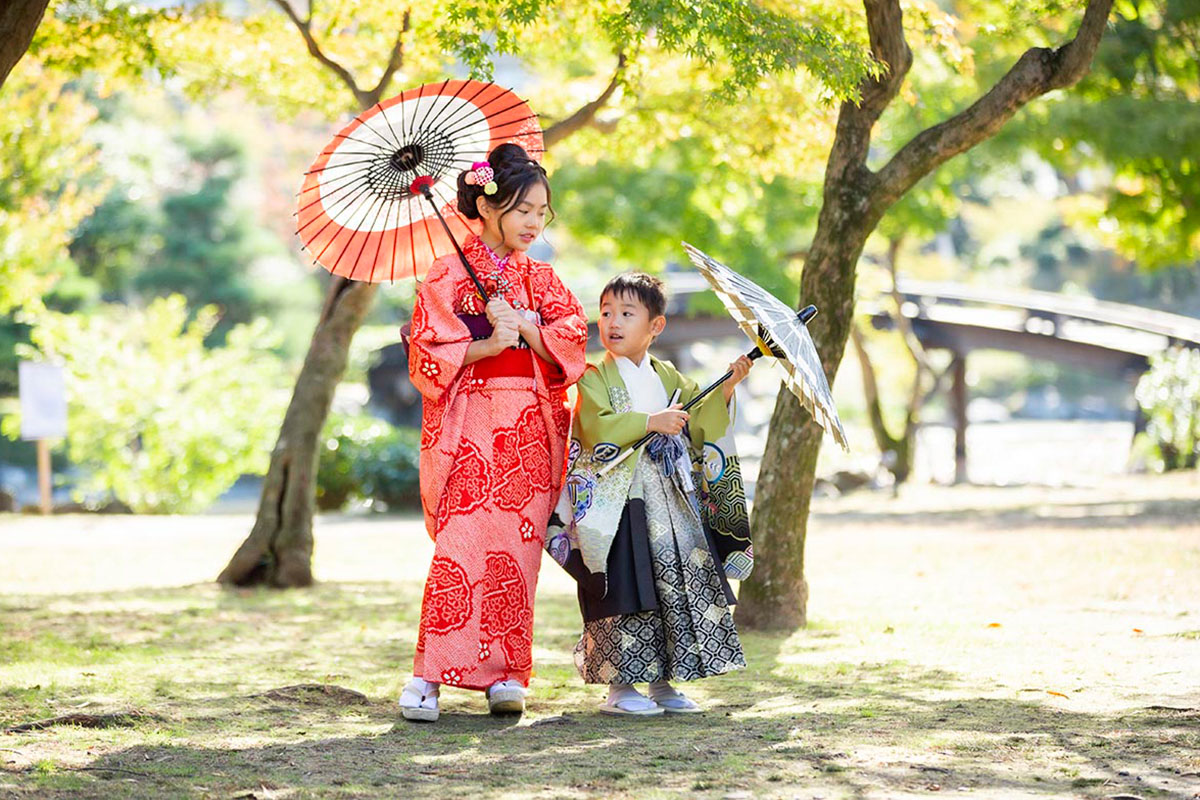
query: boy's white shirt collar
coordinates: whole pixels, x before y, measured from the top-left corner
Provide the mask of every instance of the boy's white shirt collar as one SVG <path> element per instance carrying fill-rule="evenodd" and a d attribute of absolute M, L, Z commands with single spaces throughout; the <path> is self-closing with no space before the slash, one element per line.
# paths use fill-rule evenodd
<path fill-rule="evenodd" d="M 615 356 L 614 360 L 628 393 L 633 411 L 650 414 L 656 413 L 667 408 L 669 404 L 669 399 L 664 385 L 653 364 L 648 351 L 638 365 L 625 356 Z M 694 491 L 694 484 L 691 477 L 691 457 L 685 453 L 680 456 L 678 463 L 678 477 L 685 491 Z"/>
<path fill-rule="evenodd" d="M 624 356 L 614 356 L 614 360 L 629 395 L 633 411 L 644 413 L 656 413 L 666 408 L 669 403 L 665 388 L 653 365 L 649 352 L 643 356 L 640 364 L 636 364 L 630 359 Z"/>
<path fill-rule="evenodd" d="M 619 364 L 623 362 L 636 369 L 645 369 L 650 363 L 650 354 L 648 350 L 643 355 L 642 362 L 636 363 L 631 359 L 625 356 L 621 356 L 617 355 L 613 356 L 614 360 Z"/>

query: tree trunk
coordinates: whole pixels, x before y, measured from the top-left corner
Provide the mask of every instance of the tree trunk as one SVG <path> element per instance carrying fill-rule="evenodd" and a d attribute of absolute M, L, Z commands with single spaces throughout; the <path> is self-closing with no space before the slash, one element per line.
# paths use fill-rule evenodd
<path fill-rule="evenodd" d="M 1030 100 L 1052 90 L 1072 85 L 1087 71 L 1107 23 L 1113 0 L 1089 0 L 1075 37 L 1058 49 L 1031 48 L 977 103 L 910 139 L 877 173 L 865 167 L 873 126 L 899 91 L 913 60 L 904 36 L 900 0 L 863 0 L 872 55 L 884 68 L 881 73 L 860 83 L 860 103 L 844 102 L 839 109 L 835 138 L 826 167 L 821 214 L 801 279 L 801 304 L 816 303 L 821 314 L 809 325 L 830 384 L 834 382 L 852 324 L 856 264 L 867 239 L 886 211 L 923 177 L 954 156 L 991 137 Z M 755 571 L 741 586 L 737 613 L 739 622 L 748 628 L 789 629 L 806 624 L 807 585 L 803 573 L 803 556 L 811 496 L 822 431 L 789 392 L 779 392 L 758 481 L 752 522 L 756 541 Z"/>
<path fill-rule="evenodd" d="M 790 391 L 781 387 L 772 419 L 755 493 L 752 527 L 754 532 L 755 566 L 750 578 L 741 584 L 736 612 L 738 625 L 755 629 L 793 629 L 806 624 L 808 588 L 804 575 L 804 550 L 816 465 L 824 433 Z M 837 372 L 853 320 L 855 267 L 867 237 L 878 220 L 858 211 L 857 193 L 850 187 L 838 187 L 837 196 L 831 197 L 827 186 L 826 201 L 802 275 L 800 305 L 816 304 L 820 314 L 808 325 L 831 385 Z"/>
<path fill-rule="evenodd" d="M 25 54 L 48 5 L 48 0 L 6 0 L 0 7 L 0 87 L 4 83 L 13 68 Z"/>
<path fill-rule="evenodd" d="M 335 389 L 346 369 L 350 343 L 371 305 L 379 285 L 333 279 L 320 318 L 288 406 L 263 487 L 256 521 L 249 535 L 217 579 L 221 583 L 241 586 L 263 584 L 281 588 L 308 586 L 313 582 L 311 559 L 313 547 L 312 526 L 319 435 L 328 414 Z"/>

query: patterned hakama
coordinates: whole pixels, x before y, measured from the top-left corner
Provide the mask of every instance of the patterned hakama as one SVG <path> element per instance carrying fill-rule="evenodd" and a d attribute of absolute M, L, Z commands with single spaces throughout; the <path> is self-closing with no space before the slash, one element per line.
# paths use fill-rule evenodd
<path fill-rule="evenodd" d="M 673 477 L 666 477 L 656 462 L 645 456 L 638 459 L 628 497 L 643 499 L 657 609 L 587 621 L 575 652 L 576 664 L 585 683 L 644 683 L 659 680 L 694 680 L 745 667 L 745 659 L 719 574 L 719 569 L 694 505 L 679 482 L 684 480 L 678 469 Z M 641 502 L 631 506 L 641 509 Z"/>

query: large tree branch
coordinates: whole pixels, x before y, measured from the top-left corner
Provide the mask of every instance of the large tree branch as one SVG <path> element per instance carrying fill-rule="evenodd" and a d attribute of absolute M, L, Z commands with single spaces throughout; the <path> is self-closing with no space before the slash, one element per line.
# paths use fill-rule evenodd
<path fill-rule="evenodd" d="M 43 17 L 49 0 L 7 0 L 0 4 L 0 87 L 4 83 L 11 70 L 25 54 L 32 40 L 34 34 Z"/>
<path fill-rule="evenodd" d="M 1072 85 L 1087 72 L 1107 23 L 1113 0 L 1089 0 L 1079 30 L 1071 41 L 1057 49 L 1033 48 L 1025 52 L 1013 67 L 982 97 L 964 111 L 920 133 L 902 147 L 877 174 L 878 190 L 873 202 L 880 208 L 888 208 L 923 177 L 946 161 L 992 136 L 1029 101 L 1050 91 Z"/>
<path fill-rule="evenodd" d="M 873 123 L 897 94 L 912 64 L 912 54 L 904 36 L 902 14 L 898 0 L 864 0 L 864 4 L 871 52 L 874 59 L 885 67 L 885 71 L 877 77 L 865 79 L 860 85 L 862 97 L 857 107 L 869 115 Z"/>
<path fill-rule="evenodd" d="M 324 53 L 315 39 L 311 31 L 312 3 L 309 3 L 309 13 L 307 19 L 301 19 L 288 0 L 272 0 L 285 13 L 300 33 L 307 47 L 309 53 L 319 62 L 335 74 L 353 93 L 361 109 L 373 105 L 370 94 L 360 89 L 352 74 L 343 66 Z"/>
<path fill-rule="evenodd" d="M 588 103 L 569 116 L 550 125 L 543 132 L 544 145 L 546 149 L 593 123 L 598 112 L 609 100 L 619 85 L 627 63 L 624 52 L 618 54 L 617 65 L 611 80 L 601 94 L 594 100 Z"/>
<path fill-rule="evenodd" d="M 401 27 L 397 35 L 386 66 L 377 84 L 370 92 L 372 100 L 365 105 L 373 105 L 379 101 L 389 85 L 395 73 L 403 64 L 404 53 L 403 48 L 404 35 L 410 30 L 410 23 L 411 11 L 407 10 L 404 13 Z"/>
<path fill-rule="evenodd" d="M 834 142 L 827 165 L 825 183 L 827 191 L 832 187 L 856 188 L 863 193 L 869 185 L 871 176 L 865 165 L 870 143 L 871 131 L 883 111 L 897 94 L 912 64 L 912 54 L 904 36 L 901 9 L 898 0 L 864 0 L 871 54 L 881 67 L 880 75 L 866 77 L 859 83 L 859 102 L 844 101 L 839 111 Z"/>

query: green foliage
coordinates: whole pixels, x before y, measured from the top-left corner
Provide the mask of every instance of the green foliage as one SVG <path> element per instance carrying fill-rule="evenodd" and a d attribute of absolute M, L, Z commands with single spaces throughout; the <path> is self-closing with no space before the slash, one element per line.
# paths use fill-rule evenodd
<path fill-rule="evenodd" d="M 795 274 L 788 274 L 788 264 L 805 245 L 815 224 L 818 199 L 815 186 L 781 177 L 770 180 L 754 179 L 712 159 L 701 143 L 681 140 L 645 167 L 605 159 L 591 165 L 575 163 L 561 166 L 554 175 L 557 209 L 571 224 L 572 236 L 589 250 L 591 259 L 617 262 L 613 266 L 658 272 L 668 263 L 686 261 L 679 241 L 689 241 L 730 264 L 789 301 L 794 299 Z"/>
<path fill-rule="evenodd" d="M 877 68 L 859 42 L 828 22 L 828 13 L 839 4 L 810 4 L 802 12 L 784 5 L 743 0 L 710 0 L 701 4 L 684 0 L 637 0 L 598 2 L 462 0 L 447 5 L 437 39 L 459 58 L 477 78 L 491 78 L 496 54 L 525 55 L 529 40 L 559 33 L 563 27 L 585 28 L 606 42 L 610 53 L 622 52 L 629 56 L 643 48 L 681 55 L 707 67 L 720 63 L 728 67 L 717 93 L 726 99 L 743 96 L 763 78 L 804 67 L 820 81 L 832 97 L 852 98 L 862 77 Z"/>
<path fill-rule="evenodd" d="M 144 295 L 184 294 L 192 307 L 215 303 L 221 311 L 221 333 L 231 325 L 250 321 L 257 310 L 255 291 L 250 282 L 248 267 L 255 257 L 267 251 L 265 245 L 257 239 L 253 221 L 234 199 L 234 194 L 247 169 L 245 154 L 241 145 L 229 136 L 218 135 L 211 138 L 186 142 L 190 159 L 188 181 L 183 190 L 166 196 L 162 206 L 161 249 L 135 277 L 134 286 Z"/>
<path fill-rule="evenodd" d="M 1142 449 L 1148 455 L 1151 465 L 1159 471 L 1166 471 L 1195 468 L 1200 461 L 1200 350 L 1175 347 L 1151 358 L 1151 369 L 1143 375 L 1136 388 L 1136 397 L 1147 419 L 1147 430 L 1140 436 Z"/>
<path fill-rule="evenodd" d="M 369 500 L 373 507 L 381 510 L 419 507 L 419 430 L 398 428 L 373 417 L 331 415 L 322 432 L 322 444 L 318 458 L 316 501 L 320 510 L 338 510 L 352 499 Z"/>
<path fill-rule="evenodd" d="M 62 79 L 42 70 L 35 62 L 25 58 L 10 75 L 0 96 L 0 314 L 28 304 L 37 304 L 62 272 L 71 269 L 67 247 L 72 230 L 92 209 L 103 193 L 87 186 L 88 179 L 95 176 L 98 152 L 85 133 L 96 114 L 77 92 L 67 89 Z"/>
<path fill-rule="evenodd" d="M 84 474 L 81 492 L 109 493 L 139 512 L 164 513 L 200 511 L 210 504 L 243 473 L 264 472 L 277 421 L 286 401 L 284 369 L 270 351 L 276 341 L 264 319 L 232 328 L 223 347 L 206 349 L 203 341 L 217 323 L 216 309 L 206 307 L 190 322 L 184 298 L 176 295 L 156 300 L 142 311 L 112 304 L 89 316 L 44 311 L 31 318 L 33 347 L 22 347 L 22 357 L 60 362 L 66 367 L 68 400 L 68 455 Z M 18 417 L 4 419 L 4 434 L 14 438 L 20 429 Z"/>
<path fill-rule="evenodd" d="M 36 32 L 29 49 L 29 55 L 47 67 L 64 74 L 79 75 L 89 70 L 98 77 L 102 88 L 141 80 L 147 70 L 163 67 L 153 33 L 155 26 L 180 16 L 176 9 L 150 10 L 122 0 L 52 0 L 46 14 Z"/>
<path fill-rule="evenodd" d="M 1194 262 L 1200 247 L 1200 162 L 1195 143 L 1200 140 L 1200 3 L 1195 0 L 1125 0 L 1116 4 L 1116 20 L 1101 42 L 1092 71 L 1073 92 L 1028 118 L 1024 129 L 1029 143 L 1056 166 L 1074 172 L 1089 166 L 1112 175 L 1097 191 L 1097 202 L 1079 210 L 1078 219 L 1096 229 L 1106 243 L 1143 265 L 1155 267 Z"/>
<path fill-rule="evenodd" d="M 163 245 L 162 239 L 165 227 L 161 209 L 154 203 L 133 200 L 125 186 L 114 189 L 79 226 L 70 245 L 70 254 L 82 273 L 96 282 L 103 298 L 110 301 L 127 300 L 133 296 L 137 277 Z"/>
<path fill-rule="evenodd" d="M 251 101 L 271 108 L 286 117 L 317 113 L 328 118 L 361 110 L 358 100 L 341 78 L 311 56 L 295 27 L 273 2 L 256 0 L 245 4 L 205 2 L 181 10 L 178 16 L 161 18 L 150 27 L 159 59 L 158 68 L 178 76 L 185 91 L 198 101 L 231 89 L 241 92 Z M 335 0 L 311 3 L 310 31 L 324 54 L 349 72 L 360 89 L 369 90 L 379 81 L 395 40 L 402 30 L 405 5 L 367 0 Z M 385 98 L 410 85 L 441 78 L 450 62 L 433 33 L 446 10 L 439 4 L 412 4 L 410 30 L 403 38 L 403 69 L 392 88 L 385 87 Z M 291 2 L 302 16 L 308 16 L 308 3 Z"/>

